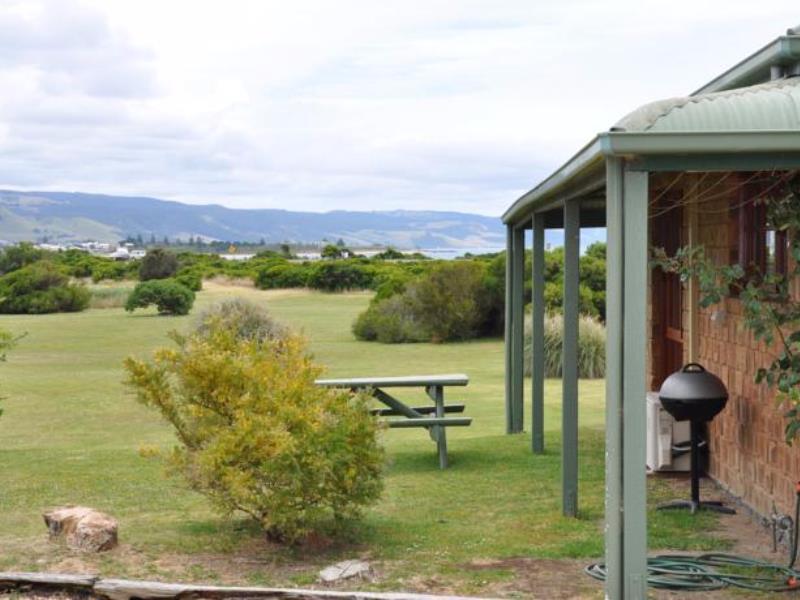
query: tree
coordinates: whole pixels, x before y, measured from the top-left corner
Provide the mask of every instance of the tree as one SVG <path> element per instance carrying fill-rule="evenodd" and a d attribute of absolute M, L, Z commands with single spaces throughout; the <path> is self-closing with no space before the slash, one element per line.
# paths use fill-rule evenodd
<path fill-rule="evenodd" d="M 155 304 L 160 314 L 171 315 L 187 315 L 192 308 L 195 297 L 194 292 L 183 284 L 171 279 L 159 279 L 140 282 L 131 293 L 126 301 L 125 310 L 131 312 L 138 308 L 144 308 Z"/>
<path fill-rule="evenodd" d="M 179 265 L 177 257 L 174 253 L 161 248 L 154 248 L 149 250 L 139 265 L 139 277 L 141 281 L 145 281 L 153 279 L 164 279 L 174 276 L 178 269 Z"/>
<path fill-rule="evenodd" d="M 342 258 L 343 254 L 343 249 L 337 245 L 329 244 L 325 245 L 321 252 L 321 258 L 326 259 L 337 259 Z"/>

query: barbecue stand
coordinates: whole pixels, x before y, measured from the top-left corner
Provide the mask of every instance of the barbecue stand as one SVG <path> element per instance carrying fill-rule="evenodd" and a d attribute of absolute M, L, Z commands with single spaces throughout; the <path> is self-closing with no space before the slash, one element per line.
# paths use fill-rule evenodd
<path fill-rule="evenodd" d="M 671 501 L 658 506 L 658 510 L 669 509 L 689 509 L 693 514 L 698 510 L 708 510 L 728 514 L 735 514 L 735 510 L 725 506 L 719 501 L 700 501 L 699 484 L 700 473 L 699 456 L 699 447 L 701 443 L 701 434 L 704 423 L 712 420 L 726 405 L 728 398 L 728 392 L 719 378 L 707 371 L 699 363 L 689 363 L 680 370 L 669 376 L 664 382 L 659 392 L 659 398 L 664 409 L 677 421 L 690 420 L 691 458 L 690 466 L 691 482 L 691 499 Z"/>

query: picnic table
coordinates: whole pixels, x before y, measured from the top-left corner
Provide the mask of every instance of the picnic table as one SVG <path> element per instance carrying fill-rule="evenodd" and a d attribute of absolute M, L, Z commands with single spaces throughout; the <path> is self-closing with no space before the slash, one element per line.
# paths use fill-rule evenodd
<path fill-rule="evenodd" d="M 388 427 L 395 428 L 422 427 L 427 429 L 431 438 L 437 445 L 440 469 L 445 469 L 448 465 L 446 434 L 446 428 L 454 426 L 469 426 L 473 419 L 466 417 L 447 417 L 446 414 L 461 413 L 465 410 L 465 404 L 444 404 L 444 388 L 452 386 L 466 386 L 470 380 L 465 374 L 445 374 L 443 375 L 419 375 L 415 376 L 324 379 L 316 380 L 317 385 L 328 387 L 345 388 L 355 391 L 366 391 L 387 407 L 374 409 L 372 413 L 377 416 L 386 417 L 402 417 L 388 420 Z M 385 391 L 386 388 L 423 388 L 434 405 L 418 406 L 412 407 Z"/>

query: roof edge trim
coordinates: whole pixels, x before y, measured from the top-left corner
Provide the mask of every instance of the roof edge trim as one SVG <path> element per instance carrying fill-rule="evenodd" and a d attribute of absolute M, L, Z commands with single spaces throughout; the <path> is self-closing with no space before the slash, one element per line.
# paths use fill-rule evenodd
<path fill-rule="evenodd" d="M 747 131 L 677 132 L 606 132 L 598 135 L 598 140 L 603 154 L 607 156 L 652 155 L 674 154 L 685 155 L 707 153 L 726 153 L 797 152 L 800 148 L 800 130 L 745 130 Z"/>
<path fill-rule="evenodd" d="M 770 66 L 800 60 L 800 35 L 780 36 L 690 94 L 692 96 L 742 87 L 769 80 Z"/>

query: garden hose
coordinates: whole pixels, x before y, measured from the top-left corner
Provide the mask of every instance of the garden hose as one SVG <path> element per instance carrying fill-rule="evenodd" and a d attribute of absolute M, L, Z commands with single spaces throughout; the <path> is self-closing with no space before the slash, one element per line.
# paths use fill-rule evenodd
<path fill-rule="evenodd" d="M 800 572 L 794 569 L 798 552 L 798 531 L 800 527 L 800 481 L 796 486 L 796 494 L 794 526 L 788 566 L 782 566 L 735 555 L 710 553 L 695 556 L 685 555 L 660 555 L 647 559 L 647 582 L 650 587 L 674 591 L 708 591 L 721 589 L 730 586 L 750 590 L 767 592 L 800 591 Z M 585 571 L 589 576 L 599 580 L 605 580 L 607 573 L 606 567 L 602 562 L 586 566 Z"/>

